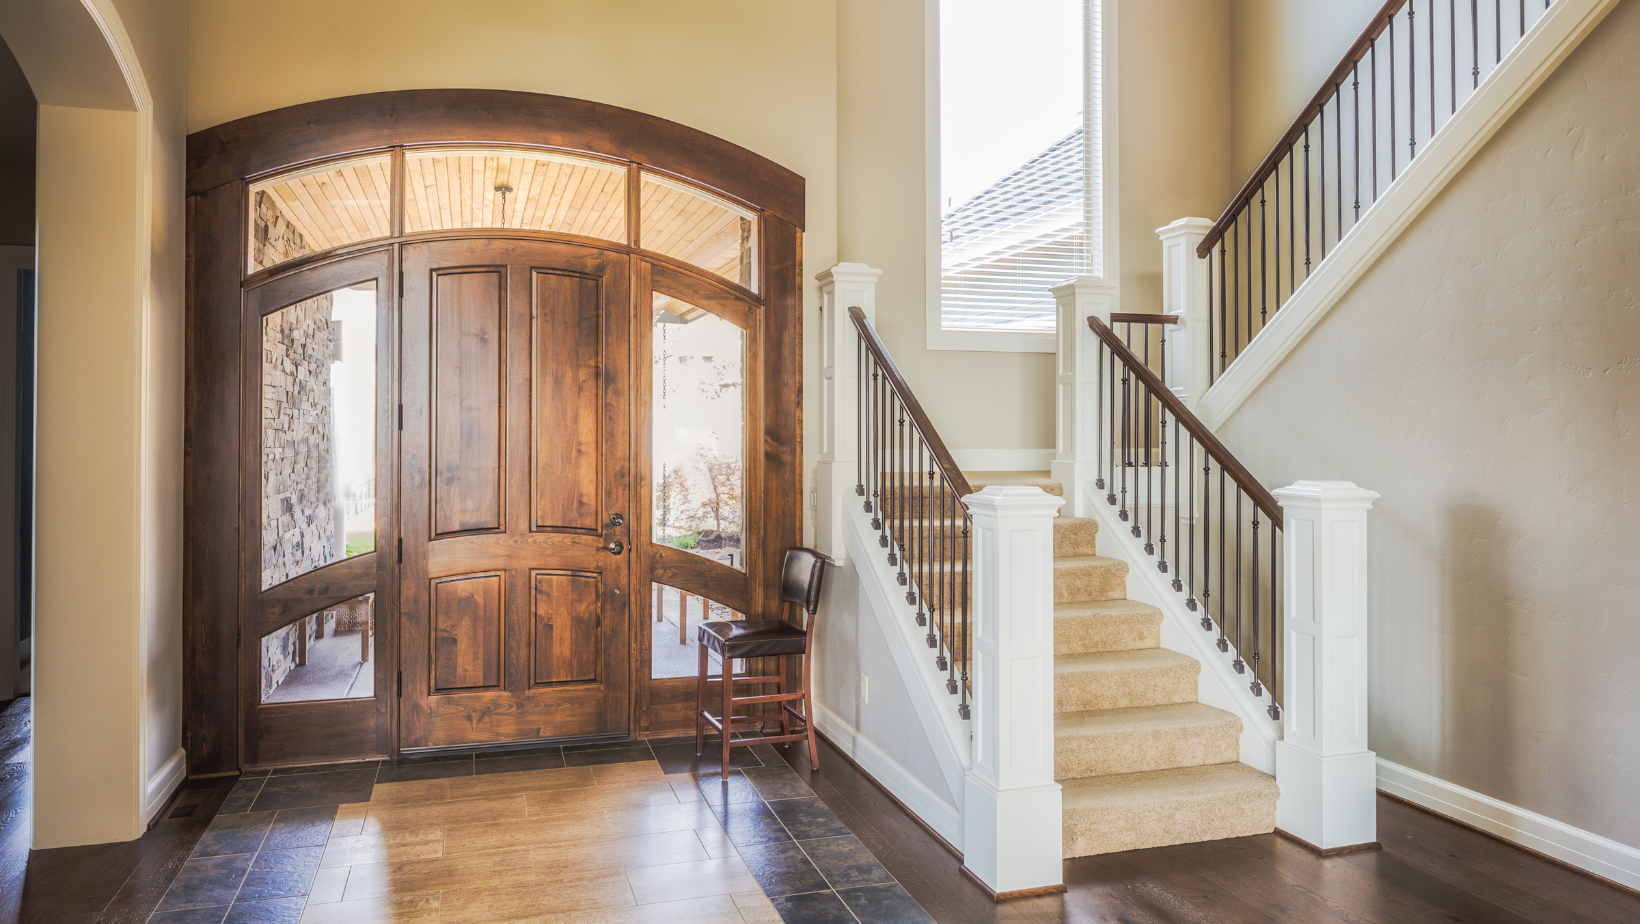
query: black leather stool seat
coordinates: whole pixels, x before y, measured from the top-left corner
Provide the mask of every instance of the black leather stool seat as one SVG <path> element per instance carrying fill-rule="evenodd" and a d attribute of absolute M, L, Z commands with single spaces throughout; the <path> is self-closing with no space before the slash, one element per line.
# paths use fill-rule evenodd
<path fill-rule="evenodd" d="M 717 620 L 706 622 L 699 627 L 699 643 L 722 657 L 743 658 L 804 654 L 807 636 L 803 630 L 783 620 Z"/>

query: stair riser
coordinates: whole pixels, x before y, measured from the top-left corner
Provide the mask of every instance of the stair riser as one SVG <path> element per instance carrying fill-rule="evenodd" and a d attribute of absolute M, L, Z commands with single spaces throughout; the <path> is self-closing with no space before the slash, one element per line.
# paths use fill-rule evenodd
<path fill-rule="evenodd" d="M 1097 521 L 1092 520 L 1067 517 L 1060 517 L 1055 520 L 1053 546 L 1055 557 L 1074 556 L 1085 556 L 1097 554 L 1096 545 Z"/>
<path fill-rule="evenodd" d="M 1175 798 L 1106 809 L 1067 809 L 1064 814 L 1063 849 L 1066 858 L 1269 833 L 1274 830 L 1275 796 L 1267 791 L 1226 795 L 1214 794 L 1198 798 Z"/>
<path fill-rule="evenodd" d="M 1127 597 L 1126 585 L 1127 569 L 1121 562 L 1112 561 L 1108 564 L 1077 564 L 1072 566 L 1056 567 L 1054 571 L 1054 602 L 1059 603 L 1069 603 L 1120 600 Z"/>
<path fill-rule="evenodd" d="M 1055 750 L 1055 778 L 1059 780 L 1197 766 L 1237 761 L 1239 757 L 1239 726 L 1222 723 L 1217 725 L 1137 730 L 1057 739 Z"/>
<path fill-rule="evenodd" d="M 1196 661 L 1175 667 L 1144 668 L 1121 671 L 1064 672 L 1055 675 L 1055 712 L 1074 712 L 1193 702 L 1197 700 L 1200 665 Z"/>
<path fill-rule="evenodd" d="M 1112 651 L 1124 651 L 1160 647 L 1160 619 L 1148 619 L 1129 621 L 1117 621 L 1110 617 L 1088 616 L 1058 617 L 1055 622 L 1055 653 L 1060 655 Z"/>

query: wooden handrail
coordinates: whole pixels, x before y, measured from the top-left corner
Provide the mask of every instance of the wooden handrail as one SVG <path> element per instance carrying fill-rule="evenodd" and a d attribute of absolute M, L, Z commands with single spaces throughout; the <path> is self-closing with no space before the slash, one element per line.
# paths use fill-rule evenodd
<path fill-rule="evenodd" d="M 913 424 L 923 436 L 932 459 L 954 491 L 959 500 L 972 492 L 969 484 L 913 393 L 907 381 L 888 352 L 886 347 L 859 307 L 849 307 L 849 315 L 867 349 L 874 357 L 911 418 Z"/>
<path fill-rule="evenodd" d="M 1176 315 L 1149 313 L 1111 313 L 1110 318 L 1110 323 L 1132 323 L 1170 325 L 1179 323 L 1180 318 Z"/>
<path fill-rule="evenodd" d="M 1283 528 L 1282 510 L 1275 498 L 1251 474 L 1163 382 L 1110 328 L 1095 317 L 1089 316 L 1087 321 L 1090 328 L 1174 416 L 1177 420 L 1264 513 L 1276 529 Z"/>
<path fill-rule="evenodd" d="M 1283 159 L 1287 151 L 1304 133 L 1307 126 L 1329 99 L 1343 79 L 1364 57 L 1407 0 L 1388 0 L 1316 93 L 1236 195 L 1197 247 L 1197 258 L 1208 258 L 1213 247 L 1221 240 L 1239 212 L 1246 206 Z"/>

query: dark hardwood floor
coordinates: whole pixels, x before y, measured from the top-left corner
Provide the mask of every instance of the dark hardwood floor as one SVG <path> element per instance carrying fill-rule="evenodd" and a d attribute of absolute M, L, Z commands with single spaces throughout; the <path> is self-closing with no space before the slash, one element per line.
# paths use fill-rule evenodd
<path fill-rule="evenodd" d="M 0 716 L 0 884 L 0 924 L 139 924 L 146 921 L 235 782 L 234 777 L 186 782 L 143 836 L 131 842 L 30 851 L 29 782 L 31 776 L 30 735 L 32 728 L 31 699 L 23 698 L 13 701 Z"/>
<path fill-rule="evenodd" d="M 1322 858 L 1285 839 L 1271 835 L 1136 851 L 1066 861 L 1067 893 L 995 903 L 961 873 L 953 855 L 829 744 L 821 741 L 821 771 L 810 775 L 805 744 L 785 749 L 783 757 L 924 908 L 941 924 L 1084 922 L 1143 924 L 1310 924 L 1333 921 L 1354 924 L 1494 924 L 1640 924 L 1640 896 L 1603 883 L 1387 797 L 1379 797 L 1379 834 L 1383 849 Z"/>

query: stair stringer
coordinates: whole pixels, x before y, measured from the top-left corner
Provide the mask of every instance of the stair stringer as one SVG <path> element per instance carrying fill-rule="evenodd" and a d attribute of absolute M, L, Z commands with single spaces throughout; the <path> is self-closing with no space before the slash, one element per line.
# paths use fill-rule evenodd
<path fill-rule="evenodd" d="M 1271 721 L 1266 710 L 1271 700 L 1268 692 L 1256 698 L 1249 689 L 1248 675 L 1236 673 L 1232 665 L 1237 651 L 1220 652 L 1215 643 L 1218 634 L 1201 629 L 1200 615 L 1185 608 L 1184 595 L 1171 589 L 1172 575 L 1158 571 L 1155 556 L 1144 553 L 1142 540 L 1131 535 L 1128 524 L 1120 520 L 1114 508 L 1095 493 L 1084 506 L 1098 522 L 1098 555 L 1125 560 L 1129 566 L 1126 583 L 1128 598 L 1158 607 L 1163 614 L 1161 647 L 1193 658 L 1203 666 L 1198 681 L 1199 702 L 1230 712 L 1242 720 L 1239 753 L 1240 762 L 1275 776 L 1275 747 L 1281 736 L 1280 721 Z"/>
<path fill-rule="evenodd" d="M 1293 293 L 1235 359 L 1191 407 L 1211 431 L 1217 431 L 1371 267 L 1495 133 L 1616 5 L 1617 0 L 1555 0 L 1463 105 L 1360 218 L 1316 270 Z"/>
<path fill-rule="evenodd" d="M 895 570 L 886 565 L 876 530 L 871 528 L 869 517 L 856 508 L 845 510 L 844 540 L 850 566 L 855 569 L 870 618 L 876 621 L 932 749 L 949 792 L 955 796 L 955 804 L 926 788 L 884 753 L 859 737 L 846 721 L 823 707 L 817 709 L 816 728 L 846 752 L 918 817 L 958 850 L 962 850 L 962 799 L 965 777 L 971 768 L 972 740 L 971 722 L 958 717 L 957 698 L 946 691 L 945 674 L 936 669 L 932 651 L 925 642 L 926 629 L 915 624 L 916 607 L 904 603 L 905 588 L 897 583 Z"/>

